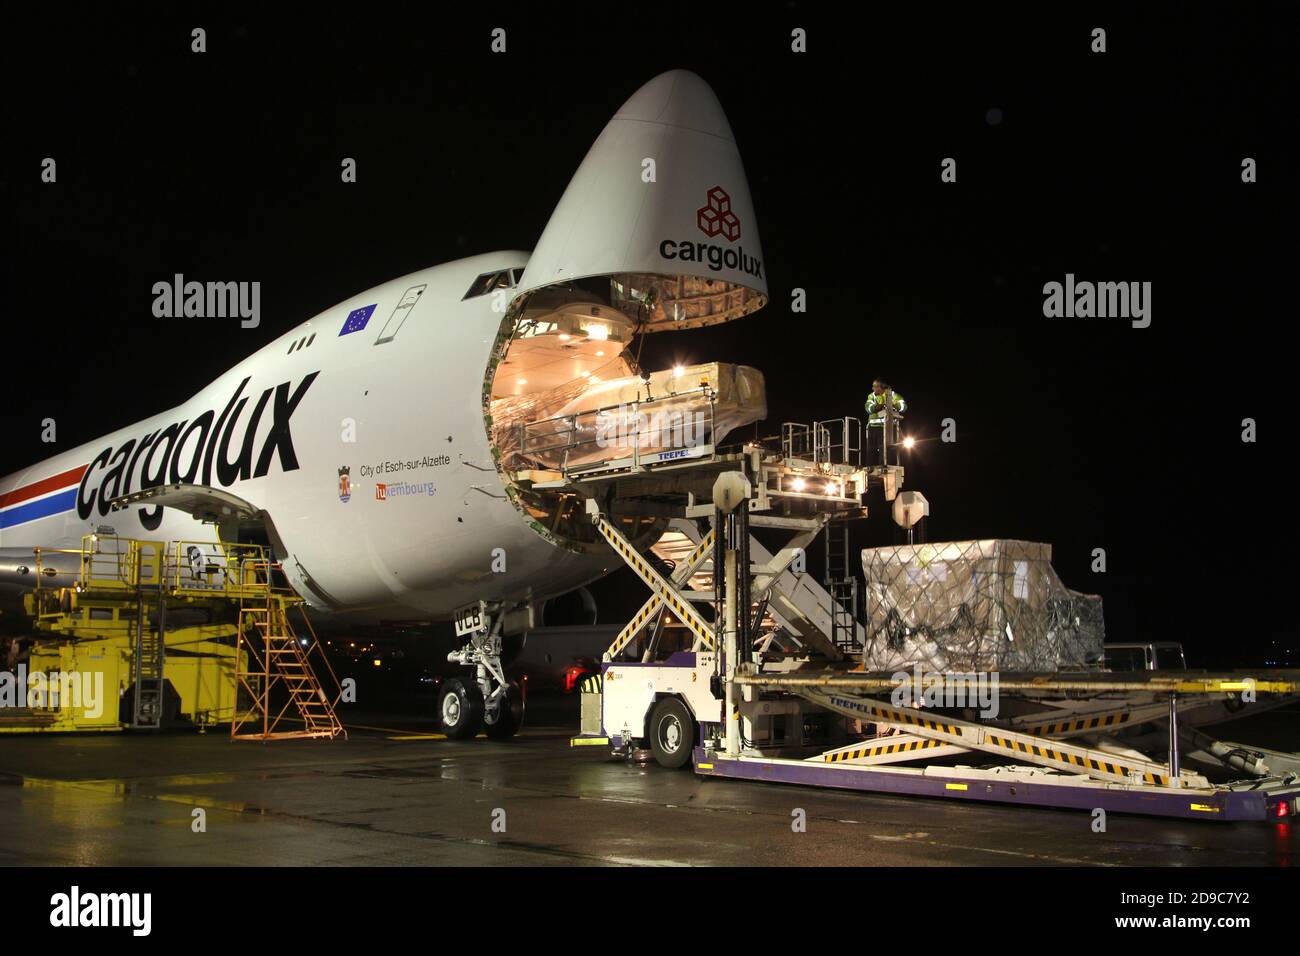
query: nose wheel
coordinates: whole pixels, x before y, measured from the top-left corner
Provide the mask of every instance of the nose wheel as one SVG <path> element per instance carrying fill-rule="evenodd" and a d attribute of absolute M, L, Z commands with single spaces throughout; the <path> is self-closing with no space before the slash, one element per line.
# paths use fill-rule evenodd
<path fill-rule="evenodd" d="M 454 678 L 444 682 L 440 690 L 437 709 L 442 730 L 451 739 L 469 739 L 476 736 L 483 724 L 484 704 L 482 694 L 476 682 L 469 682 Z"/>
<path fill-rule="evenodd" d="M 497 739 L 508 738 L 517 734 L 522 725 L 524 714 L 524 698 L 522 688 L 518 681 L 511 680 L 504 688 L 495 707 L 485 707 L 484 720 L 485 731 L 490 738 Z"/>

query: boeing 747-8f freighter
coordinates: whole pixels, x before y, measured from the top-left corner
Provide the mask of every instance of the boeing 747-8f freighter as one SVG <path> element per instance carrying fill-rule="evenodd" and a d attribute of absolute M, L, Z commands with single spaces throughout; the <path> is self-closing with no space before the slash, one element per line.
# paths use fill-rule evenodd
<path fill-rule="evenodd" d="M 493 608 L 503 635 L 527 631 L 540 604 L 614 570 L 617 560 L 570 497 L 520 484 L 519 469 L 537 465 L 519 439 L 529 422 L 622 399 L 629 383 L 670 394 L 681 371 L 640 369 L 634 344 L 642 336 L 730 321 L 762 308 L 768 297 L 755 214 L 733 133 L 712 90 L 692 72 L 673 71 L 654 78 L 633 95 L 606 126 L 570 182 L 533 252 L 492 252 L 433 267 L 366 290 L 292 328 L 178 406 L 0 479 L 0 593 L 12 597 L 33 585 L 33 549 L 76 549 L 92 531 L 159 541 L 265 541 L 294 589 L 316 612 L 361 622 L 448 621 L 463 607 Z M 735 406 L 720 430 L 764 417 L 762 378 L 754 370 L 714 364 L 691 373 L 693 382 L 728 377 Z M 508 693 L 498 654 L 479 650 L 462 661 L 480 665 L 478 682 L 448 682 L 452 693 L 481 694 L 488 721 Z M 608 510 L 630 539 L 644 543 L 663 531 L 663 523 L 645 515 L 621 516 L 614 500 Z M 606 443 L 587 441 L 582 453 L 600 455 Z M 46 567 L 71 582 L 77 568 Z"/>

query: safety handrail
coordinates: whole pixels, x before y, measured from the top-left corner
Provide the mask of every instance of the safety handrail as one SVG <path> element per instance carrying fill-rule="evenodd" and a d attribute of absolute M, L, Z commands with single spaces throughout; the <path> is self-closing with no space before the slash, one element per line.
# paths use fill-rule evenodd
<path fill-rule="evenodd" d="M 672 435 L 675 431 L 682 442 L 671 441 L 665 445 L 669 448 L 707 445 L 714 432 L 715 420 L 715 391 L 708 385 L 651 399 L 612 404 L 520 424 L 520 455 L 538 456 L 549 453 L 564 452 L 561 470 L 568 470 L 570 458 L 576 450 L 592 446 L 606 447 L 610 440 L 608 430 L 602 427 L 601 417 L 617 411 L 620 423 L 630 423 L 631 431 L 620 430 L 615 447 L 628 448 L 635 464 L 639 462 L 644 435 L 654 433 Z M 707 401 L 707 418 L 698 436 L 691 427 L 690 439 L 686 440 L 687 429 L 683 422 L 682 427 L 665 429 L 661 419 L 655 419 L 653 414 L 666 407 L 671 414 L 673 404 L 696 395 L 703 396 Z M 648 429 L 642 429 L 646 409 L 651 409 Z M 541 435 L 534 437 L 533 432 L 552 426 Z M 587 431 L 591 431 L 594 437 L 577 437 Z M 580 428 L 579 422 L 590 420 L 591 424 Z"/>
<path fill-rule="evenodd" d="M 269 585 L 269 579 L 259 582 L 256 572 L 250 573 L 250 567 L 267 561 L 265 548 L 261 545 L 220 542 L 176 541 L 169 550 L 164 568 L 166 585 L 172 592 L 187 593 L 235 595 L 265 591 Z"/>
<path fill-rule="evenodd" d="M 159 590 L 169 594 L 207 597 L 265 593 L 270 583 L 247 571 L 250 562 L 266 560 L 266 548 L 260 545 L 213 541 L 149 541 L 96 533 L 83 536 L 81 549 L 34 548 L 36 589 L 40 590 L 47 566 L 63 575 L 74 575 L 79 590 Z M 76 555 L 79 559 L 79 568 L 59 567 L 49 559 L 52 555 Z"/>

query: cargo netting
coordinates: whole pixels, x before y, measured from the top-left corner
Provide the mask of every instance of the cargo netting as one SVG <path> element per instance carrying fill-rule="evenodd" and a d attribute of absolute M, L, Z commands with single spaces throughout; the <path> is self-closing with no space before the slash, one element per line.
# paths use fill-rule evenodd
<path fill-rule="evenodd" d="M 899 670 L 918 666 L 923 669 L 962 672 L 1018 671 L 1043 672 L 1097 668 L 1103 655 L 1104 627 L 1101 598 L 1067 589 L 1051 566 L 1051 545 L 1024 541 L 988 539 L 863 550 L 867 620 L 864 665 L 868 671 Z"/>

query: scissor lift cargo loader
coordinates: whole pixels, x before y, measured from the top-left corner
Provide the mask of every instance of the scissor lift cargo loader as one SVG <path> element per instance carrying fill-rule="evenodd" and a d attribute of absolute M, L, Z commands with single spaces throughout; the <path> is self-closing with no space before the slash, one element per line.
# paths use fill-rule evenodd
<path fill-rule="evenodd" d="M 794 547 L 807 547 L 806 533 L 831 519 L 816 515 L 794 544 L 755 564 L 747 528 L 765 521 L 746 497 L 742 506 L 695 505 L 695 517 L 713 509 L 713 526 L 670 574 L 661 573 L 589 502 L 589 510 L 601 534 L 653 592 L 610 648 L 599 676 L 585 688 L 599 696 L 599 708 L 584 703 L 584 731 L 573 743 L 608 745 L 623 755 L 649 751 L 666 766 L 683 766 L 691 759 L 698 775 L 1088 811 L 1103 810 L 1223 821 L 1285 819 L 1300 813 L 1300 755 L 1216 741 L 1195 727 L 1300 700 L 1300 671 L 1203 674 L 1192 672 L 998 674 L 998 692 L 1007 714 L 982 717 L 972 708 L 910 706 L 930 698 L 948 702 L 967 682 L 967 674 L 868 674 L 829 639 L 809 641 L 806 656 L 769 655 L 754 640 L 757 618 L 782 580 Z M 692 647 L 656 655 L 654 617 L 671 609 L 693 635 Z M 633 660 L 619 660 L 635 637 L 648 632 L 644 653 Z M 690 586 L 701 570 L 720 567 L 708 592 Z M 1214 770 L 1200 773 L 1181 767 L 1184 747 L 1189 758 Z M 1164 743 L 1164 758 L 1153 757 L 1152 741 Z M 710 603 L 716 612 L 709 618 L 696 608 Z"/>

